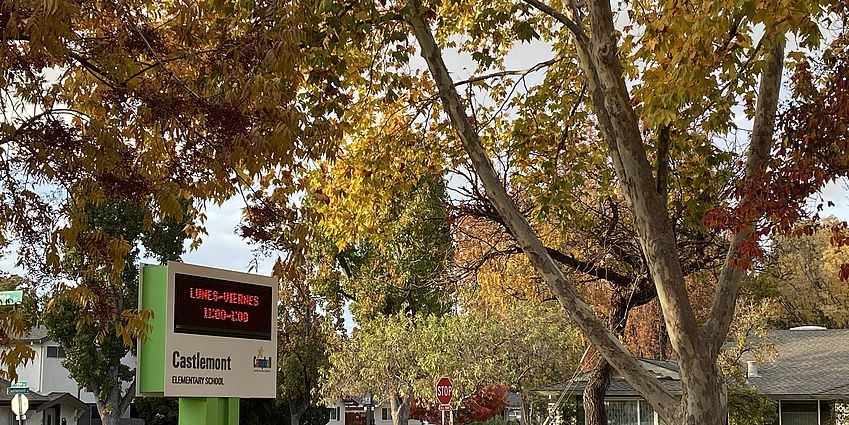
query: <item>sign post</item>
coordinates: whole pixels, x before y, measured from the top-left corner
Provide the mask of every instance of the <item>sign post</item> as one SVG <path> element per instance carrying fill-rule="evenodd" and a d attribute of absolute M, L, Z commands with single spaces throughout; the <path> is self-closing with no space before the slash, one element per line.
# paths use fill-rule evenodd
<path fill-rule="evenodd" d="M 28 398 L 23 394 L 16 394 L 13 398 L 11 402 L 11 408 L 17 419 L 19 424 L 22 424 L 22 421 L 26 418 L 25 415 L 29 408 Z"/>
<path fill-rule="evenodd" d="M 453 386 L 450 378 L 446 376 L 441 376 L 436 384 L 435 390 L 437 399 L 439 402 L 439 410 L 441 411 L 442 425 L 445 425 L 445 411 L 451 411 L 450 404 L 453 394 Z M 451 413 L 451 421 L 453 425 L 453 410 Z"/>
<path fill-rule="evenodd" d="M 179 425 L 238 425 L 239 398 L 275 398 L 277 367 L 277 280 L 274 278 L 172 262 L 166 266 L 143 266 L 138 305 L 143 309 L 152 311 L 151 330 L 147 339 L 139 342 L 137 376 L 137 395 L 179 397 Z"/>

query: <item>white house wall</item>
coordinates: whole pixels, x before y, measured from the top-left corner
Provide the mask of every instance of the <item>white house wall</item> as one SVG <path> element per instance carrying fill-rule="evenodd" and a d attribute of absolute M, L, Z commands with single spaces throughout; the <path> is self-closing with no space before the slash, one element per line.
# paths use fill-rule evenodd
<path fill-rule="evenodd" d="M 18 381 L 26 381 L 29 385 L 31 391 L 41 393 L 41 379 L 42 361 L 46 350 L 44 346 L 39 344 L 36 344 L 29 347 L 35 351 L 35 358 L 25 365 L 22 365 L 17 368 Z"/>

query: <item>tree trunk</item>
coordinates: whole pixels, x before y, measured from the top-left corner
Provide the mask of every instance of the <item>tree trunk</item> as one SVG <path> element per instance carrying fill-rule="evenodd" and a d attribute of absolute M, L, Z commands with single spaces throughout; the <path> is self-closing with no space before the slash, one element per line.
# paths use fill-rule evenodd
<path fill-rule="evenodd" d="M 521 412 L 520 425 L 531 425 L 531 404 L 529 391 L 523 386 L 519 384 L 519 391 L 521 408 Z"/>
<path fill-rule="evenodd" d="M 114 405 L 112 405 L 108 402 L 97 401 L 96 404 L 101 420 L 101 425 L 117 425 L 121 417 L 123 412 L 118 412 Z"/>
<path fill-rule="evenodd" d="M 600 357 L 597 365 L 591 372 L 587 383 L 583 393 L 583 407 L 584 411 L 585 425 L 608 425 L 606 406 L 604 404 L 605 396 L 610 384 L 613 369 L 607 361 Z"/>
<path fill-rule="evenodd" d="M 290 425 L 300 425 L 300 420 L 308 408 L 310 401 L 310 397 L 301 397 L 295 400 L 290 399 L 288 402 L 290 418 Z"/>
<path fill-rule="evenodd" d="M 116 378 L 117 383 L 108 394 L 105 400 L 96 400 L 95 404 L 98 410 L 101 420 L 102 425 L 117 425 L 120 419 L 129 408 L 132 399 L 135 394 L 135 380 L 131 383 L 126 392 L 122 395 L 122 389 L 120 383 Z M 97 395 L 100 389 L 99 385 L 92 383 L 91 387 Z M 116 371 L 109 374 L 113 373 L 117 375 Z"/>
<path fill-rule="evenodd" d="M 679 419 L 675 424 L 688 425 L 727 425 L 727 407 L 726 402 L 727 390 L 723 376 L 714 361 L 708 353 L 698 356 L 703 368 L 714 372 L 710 374 L 705 374 L 706 380 L 694 380 L 682 375 L 682 387 L 681 410 Z"/>
<path fill-rule="evenodd" d="M 398 394 L 393 394 L 390 398 L 390 403 L 392 422 L 393 425 L 408 425 L 409 418 L 412 395 L 402 396 Z"/>
<path fill-rule="evenodd" d="M 604 402 L 606 393 L 610 385 L 613 369 L 609 362 L 599 355 L 599 360 L 590 375 L 583 393 L 583 401 L 585 425 L 608 425 L 606 406 Z M 612 306 L 607 325 L 617 337 L 622 338 L 627 322 L 628 314 L 631 309 L 649 302 L 657 296 L 649 279 L 639 281 L 634 289 L 629 291 L 630 288 L 616 287 L 612 288 L 613 293 L 611 302 Z"/>

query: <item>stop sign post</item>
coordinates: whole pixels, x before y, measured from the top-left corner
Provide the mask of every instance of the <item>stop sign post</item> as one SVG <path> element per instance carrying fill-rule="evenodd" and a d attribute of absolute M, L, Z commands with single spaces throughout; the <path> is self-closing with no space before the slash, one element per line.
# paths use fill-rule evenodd
<path fill-rule="evenodd" d="M 442 425 L 445 425 L 445 411 L 447 410 L 451 412 L 451 424 L 453 425 L 453 412 L 450 408 L 450 404 L 453 394 L 453 389 L 451 380 L 448 376 L 443 376 L 437 381 L 435 389 L 437 399 L 440 404 L 439 409 L 442 413 Z"/>
<path fill-rule="evenodd" d="M 29 409 L 29 405 L 27 397 L 23 394 L 16 394 L 11 401 L 11 407 L 12 411 L 16 414 L 16 418 L 21 425 L 23 419 L 25 419 L 25 415 Z"/>

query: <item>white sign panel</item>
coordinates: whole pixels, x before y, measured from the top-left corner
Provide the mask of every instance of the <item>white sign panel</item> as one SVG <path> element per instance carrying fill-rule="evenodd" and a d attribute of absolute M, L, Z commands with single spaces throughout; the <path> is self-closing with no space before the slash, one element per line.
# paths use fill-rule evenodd
<path fill-rule="evenodd" d="M 275 398 L 277 369 L 277 282 L 275 278 L 173 262 L 168 263 L 165 377 L 164 395 L 178 397 L 214 397 Z"/>

